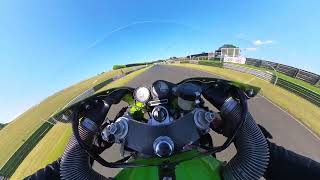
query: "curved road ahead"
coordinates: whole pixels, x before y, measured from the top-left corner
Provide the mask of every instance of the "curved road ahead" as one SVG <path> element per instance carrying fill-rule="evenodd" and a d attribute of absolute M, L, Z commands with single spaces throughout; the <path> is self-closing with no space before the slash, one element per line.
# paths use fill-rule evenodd
<path fill-rule="evenodd" d="M 265 127 L 273 136 L 273 141 L 280 145 L 318 161 L 320 161 L 320 139 L 311 134 L 308 130 L 287 113 L 283 111 L 262 96 L 258 96 L 248 101 L 249 110 L 257 122 Z M 155 81 L 161 79 L 170 81 L 175 83 L 187 78 L 194 77 L 218 77 L 211 74 L 191 69 L 162 65 L 155 65 L 147 71 L 136 78 L 128 84 L 128 86 L 135 87 L 141 86 L 145 84 L 150 84 Z M 94 167 L 97 171 L 106 176 L 114 176 L 119 170 L 105 168 L 96 163 L 95 163 Z M 119 159 L 119 154 L 118 147 L 111 147 L 108 152 L 104 152 L 103 156 L 109 160 L 115 160 Z M 218 154 L 218 159 L 225 160 L 229 160 L 234 155 L 235 151 L 234 147 L 230 147 L 224 152 Z M 213 133 L 213 140 L 215 145 L 220 145 L 225 139 L 221 136 Z"/>

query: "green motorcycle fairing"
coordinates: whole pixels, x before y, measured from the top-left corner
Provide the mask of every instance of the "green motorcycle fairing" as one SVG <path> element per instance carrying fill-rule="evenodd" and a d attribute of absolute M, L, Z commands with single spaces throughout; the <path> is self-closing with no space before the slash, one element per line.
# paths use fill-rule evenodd
<path fill-rule="evenodd" d="M 222 162 L 211 156 L 201 156 L 203 157 L 196 158 L 186 161 L 179 163 L 175 168 L 175 175 L 177 180 L 199 180 L 197 179 L 206 180 L 221 180 L 220 171 L 222 164 Z M 117 180 L 159 180 L 159 168 L 156 166 L 150 166 L 148 167 L 128 168 L 121 170 L 115 178 Z M 185 152 L 166 158 L 160 158 L 156 157 L 152 158 L 133 160 L 137 163 L 148 164 L 158 164 L 161 162 L 174 162 L 179 161 L 183 159 L 188 159 L 200 153 L 200 152 L 194 150 Z"/>

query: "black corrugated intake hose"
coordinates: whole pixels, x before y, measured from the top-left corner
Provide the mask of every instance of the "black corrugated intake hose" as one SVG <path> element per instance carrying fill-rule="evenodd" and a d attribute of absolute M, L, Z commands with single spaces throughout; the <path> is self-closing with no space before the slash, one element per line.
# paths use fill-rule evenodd
<path fill-rule="evenodd" d="M 72 135 L 61 159 L 60 170 L 60 175 L 62 180 L 105 180 L 109 179 L 101 175 L 92 169 L 91 165 L 90 165 L 88 153 L 87 153 L 81 148 L 76 139 L 76 138 Z M 86 141 L 87 144 L 91 144 L 93 140 L 93 133 L 88 130 L 81 125 L 79 127 L 79 133 L 82 140 Z"/>
<path fill-rule="evenodd" d="M 244 124 L 236 136 L 234 141 L 237 151 L 236 155 L 222 168 L 222 175 L 225 180 L 251 180 L 260 179 L 264 174 L 267 168 L 269 159 L 269 150 L 268 145 L 266 139 L 258 126 L 249 112 L 248 111 Z M 226 121 L 233 121 L 238 120 L 240 123 L 241 115 L 241 107 L 235 100 L 231 99 L 228 103 L 221 108 L 221 112 L 223 117 Z"/>

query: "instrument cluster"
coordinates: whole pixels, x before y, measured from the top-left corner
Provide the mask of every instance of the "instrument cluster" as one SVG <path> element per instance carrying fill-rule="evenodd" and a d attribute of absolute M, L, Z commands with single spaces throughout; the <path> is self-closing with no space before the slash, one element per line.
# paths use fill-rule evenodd
<path fill-rule="evenodd" d="M 148 124 L 153 125 L 157 125 L 170 124 L 174 120 L 179 118 L 198 107 L 199 103 L 201 103 L 201 88 L 193 83 L 188 83 L 188 82 L 177 85 L 167 82 L 163 80 L 159 80 L 154 82 L 150 88 L 144 87 L 140 87 L 136 88 L 133 95 L 135 100 L 142 103 L 148 107 L 149 107 L 149 111 L 146 112 L 149 114 Z"/>
<path fill-rule="evenodd" d="M 150 101 L 149 105 L 152 104 L 152 101 L 158 101 L 162 102 L 167 99 L 169 98 L 170 92 L 170 88 L 168 83 L 164 81 L 160 80 L 158 80 L 152 84 L 152 86 L 150 89 L 146 87 L 139 87 L 135 90 L 133 95 L 136 101 L 146 104 L 147 103 Z"/>

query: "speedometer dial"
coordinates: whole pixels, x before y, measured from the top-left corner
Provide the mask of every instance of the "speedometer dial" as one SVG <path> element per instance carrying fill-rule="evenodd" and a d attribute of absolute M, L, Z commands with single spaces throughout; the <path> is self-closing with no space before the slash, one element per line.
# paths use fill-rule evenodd
<path fill-rule="evenodd" d="M 144 87 L 140 87 L 136 89 L 134 93 L 134 96 L 135 100 L 140 101 L 138 102 L 146 103 L 150 98 L 150 92 L 148 88 Z"/>
<path fill-rule="evenodd" d="M 160 99 L 165 98 L 168 96 L 170 89 L 169 91 L 169 87 L 167 83 L 163 81 L 159 80 L 155 82 L 154 81 L 152 88 L 152 92 L 154 96 Z"/>

